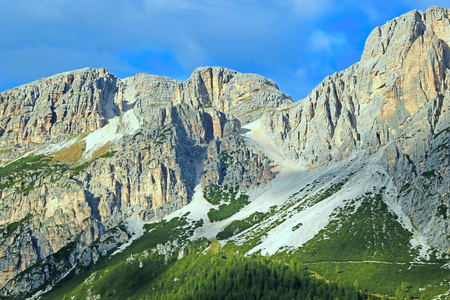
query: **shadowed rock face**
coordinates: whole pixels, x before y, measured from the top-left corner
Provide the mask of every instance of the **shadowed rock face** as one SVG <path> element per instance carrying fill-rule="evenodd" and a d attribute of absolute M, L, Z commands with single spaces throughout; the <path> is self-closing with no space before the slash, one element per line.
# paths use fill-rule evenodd
<path fill-rule="evenodd" d="M 375 159 L 391 178 L 397 189 L 397 202 L 429 244 L 447 252 L 449 248 L 447 210 L 449 203 L 449 140 L 450 10 L 434 7 L 424 12 L 412 11 L 372 30 L 360 62 L 327 78 L 304 99 L 295 104 L 272 81 L 256 74 L 244 74 L 221 67 L 203 67 L 196 70 L 186 82 L 180 82 L 169 78 L 145 74 L 119 79 L 104 69 L 85 69 L 54 75 L 0 94 L 0 159 L 5 163 L 0 172 L 0 285 L 2 295 L 18 295 L 42 288 L 56 281 L 76 263 L 87 266 L 109 250 L 128 240 L 129 236 L 121 224 L 132 216 L 145 220 L 158 219 L 190 203 L 195 185 L 226 185 L 244 192 L 276 178 L 275 163 L 268 154 L 248 143 L 240 134 L 242 125 L 260 119 L 261 126 L 289 163 L 312 169 L 323 168 L 346 159 Z"/>

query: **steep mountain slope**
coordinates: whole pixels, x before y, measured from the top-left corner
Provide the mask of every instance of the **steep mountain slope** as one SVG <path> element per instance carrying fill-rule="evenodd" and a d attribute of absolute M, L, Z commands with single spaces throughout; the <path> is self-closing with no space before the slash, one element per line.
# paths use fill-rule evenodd
<path fill-rule="evenodd" d="M 200 68 L 185 84 L 166 78 L 141 74 L 121 81 L 105 70 L 85 69 L 53 76 L 2 94 L 3 147 L 2 156 L 6 159 L 16 158 L 10 163 L 6 163 L 1 170 L 2 200 L 1 223 L 5 225 L 2 239 L 2 285 L 9 282 L 5 289 L 19 292 L 36 287 L 28 285 L 29 277 L 24 278 L 23 286 L 11 278 L 36 263 L 40 265 L 55 253 L 70 245 L 73 259 L 71 264 L 80 259 L 85 266 L 96 260 L 99 254 L 129 239 L 123 230 L 114 231 L 115 237 L 95 250 L 83 250 L 95 241 L 109 237 L 112 229 L 134 214 L 145 220 L 159 218 L 187 204 L 204 165 L 206 165 L 202 179 L 215 184 L 226 182 L 240 185 L 244 189 L 255 183 L 263 183 L 275 177 L 269 168 L 271 161 L 261 153 L 246 146 L 239 135 L 240 122 L 215 108 L 227 104 L 232 109 L 242 106 L 229 91 L 233 91 L 240 97 L 263 87 L 270 96 L 268 100 L 255 93 L 255 103 L 251 103 L 255 108 L 274 107 L 291 100 L 276 89 L 274 83 L 255 75 L 246 75 L 222 68 Z M 229 156 L 248 163 L 228 172 L 222 171 L 220 154 L 227 152 Z M 53 277 L 53 270 L 40 269 L 30 272 L 38 285 Z M 245 85 L 241 85 L 239 77 L 249 78 Z M 70 266 L 64 266 L 57 272 L 65 272 Z M 20 141 L 11 147 L 13 139 Z M 247 117 L 253 118 L 257 115 L 249 113 Z M 50 260 L 49 265 L 58 264 Z"/>
<path fill-rule="evenodd" d="M 450 126 L 450 52 L 449 43 L 450 31 L 449 10 L 433 7 L 425 13 L 413 11 L 391 21 L 379 28 L 374 29 L 367 40 L 365 49 L 360 62 L 343 71 L 328 77 L 304 100 L 287 110 L 266 114 L 262 120 L 263 128 L 268 130 L 276 146 L 282 149 L 285 155 L 295 161 L 312 168 L 331 162 L 357 156 L 361 157 L 382 153 L 379 163 L 392 179 L 399 195 L 397 201 L 421 233 L 425 233 L 431 245 L 447 251 L 450 243 L 446 214 L 442 215 L 441 211 L 445 211 L 449 204 L 449 178 L 448 133 Z"/>
<path fill-rule="evenodd" d="M 3 164 L 0 168 L 0 290 L 3 297 L 18 298 L 51 288 L 61 280 L 62 284 L 44 297 L 53 298 L 116 297 L 108 288 L 109 271 L 122 269 L 161 282 L 169 275 L 155 271 L 150 265 L 184 266 L 183 259 L 196 261 L 211 240 L 218 239 L 224 255 L 239 253 L 271 255 L 275 260 L 294 259 L 338 282 L 352 283 L 357 279 L 366 290 L 392 295 L 402 285 L 400 292 L 414 296 L 432 297 L 449 290 L 450 275 L 448 265 L 450 241 L 448 229 L 449 183 L 450 13 L 448 9 L 433 7 L 425 12 L 412 11 L 374 30 L 369 37 L 360 62 L 325 79 L 307 98 L 295 103 L 270 80 L 254 74 L 243 74 L 221 67 L 198 68 L 186 82 L 145 74 L 119 79 L 103 69 L 84 69 L 51 76 L 0 94 L 0 154 Z M 136 284 L 130 284 L 127 293 L 133 295 Z M 412 284 L 406 291 L 403 280 Z"/>

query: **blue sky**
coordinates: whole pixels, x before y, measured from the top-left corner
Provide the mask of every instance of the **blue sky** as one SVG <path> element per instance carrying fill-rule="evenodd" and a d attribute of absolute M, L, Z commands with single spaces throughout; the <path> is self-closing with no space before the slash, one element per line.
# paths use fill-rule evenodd
<path fill-rule="evenodd" d="M 0 2 L 0 39 L 0 91 L 58 73 L 85 67 L 104 67 L 116 76 L 123 78 L 141 72 L 166 76 L 185 81 L 195 68 L 202 66 L 224 66 L 241 72 L 258 73 L 275 81 L 282 91 L 292 96 L 294 100 L 303 98 L 328 75 L 348 67 L 359 60 L 367 37 L 374 28 L 395 17 L 414 9 L 425 10 L 432 5 L 447 6 L 448 1 L 407 0 L 349 1 L 315 0 L 311 1 L 289 0 L 128 0 L 80 0 L 76 1 L 56 0 L 17 0 Z"/>

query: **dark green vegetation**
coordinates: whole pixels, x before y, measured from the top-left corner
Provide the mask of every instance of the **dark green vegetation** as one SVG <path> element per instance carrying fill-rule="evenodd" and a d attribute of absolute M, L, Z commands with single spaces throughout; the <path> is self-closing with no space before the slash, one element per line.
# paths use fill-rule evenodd
<path fill-rule="evenodd" d="M 42 155 L 38 155 L 40 156 L 29 156 L 21 158 L 1 168 L 0 169 L 0 177 L 7 176 L 12 173 L 22 173 L 28 171 L 32 171 L 41 167 L 47 162 L 51 159 L 46 158 Z"/>
<path fill-rule="evenodd" d="M 305 196 L 299 197 L 300 193 L 307 189 L 308 185 L 290 197 L 289 201 L 287 201 L 279 211 L 282 213 L 282 218 L 286 217 L 290 208 L 294 207 L 295 211 L 299 212 L 320 202 L 330 197 L 339 191 L 346 183 L 349 179 L 349 176 L 342 179 L 344 180 L 332 184 L 329 187 L 311 195 L 306 194 Z M 314 186 L 314 183 L 311 185 Z"/>
<path fill-rule="evenodd" d="M 447 291 L 450 278 L 450 272 L 442 267 L 447 261 L 435 258 L 421 263 L 414 263 L 420 248 L 411 249 L 410 241 L 413 235 L 401 225 L 396 215 L 391 212 L 383 200 L 382 194 L 385 189 L 371 193 L 367 193 L 359 199 L 349 200 L 344 208 L 335 211 L 332 221 L 312 239 L 296 251 L 290 250 L 276 254 L 271 258 L 285 260 L 291 258 L 304 264 L 308 269 L 316 272 L 324 278 L 333 282 L 349 287 L 353 286 L 356 280 L 359 289 L 370 293 L 403 299 L 411 297 L 426 299 L 430 299 Z M 234 229 L 247 227 L 252 229 L 239 238 L 238 242 L 232 239 L 224 246 L 223 251 L 235 251 L 246 252 L 259 244 L 267 233 L 281 223 L 289 216 L 289 211 L 295 211 L 302 210 L 329 197 L 341 189 L 342 183 L 332 185 L 329 189 L 311 196 L 296 196 L 279 209 L 273 209 L 268 216 L 275 216 L 269 219 L 266 217 L 264 222 L 254 225 L 244 224 L 244 220 L 234 221 L 218 234 L 217 238 L 227 238 L 234 235 Z M 300 220 L 291 230 L 296 231 L 303 230 Z"/>
<path fill-rule="evenodd" d="M 89 166 L 90 162 L 84 162 L 84 163 L 74 167 L 70 169 L 70 176 L 73 177 L 77 177 L 80 173 L 84 172 L 87 167 Z"/>
<path fill-rule="evenodd" d="M 402 264 L 396 263 L 354 262 L 321 262 L 319 263 L 305 264 L 308 268 L 322 275 L 323 277 L 338 283 L 349 284 L 357 280 L 360 289 L 373 292 L 379 294 L 384 294 L 394 298 L 398 292 L 402 292 L 404 296 L 395 299 L 431 299 L 438 295 L 448 291 L 448 282 L 450 278 L 449 270 L 441 268 L 443 263 L 438 265 L 428 264 L 424 265 L 409 263 Z M 442 285 L 440 283 L 447 283 Z"/>
<path fill-rule="evenodd" d="M 332 185 L 321 193 L 319 193 L 308 202 L 311 204 L 315 204 L 320 202 L 328 198 L 336 193 L 344 186 L 348 179 L 347 177 L 344 181 L 339 182 Z"/>
<path fill-rule="evenodd" d="M 110 151 L 108 152 L 107 152 L 103 154 L 96 158 L 96 159 L 105 158 L 109 158 L 114 156 L 117 151 Z"/>
<path fill-rule="evenodd" d="M 193 231 L 196 227 L 201 226 L 202 222 L 197 222 L 190 225 L 185 218 L 175 218 L 170 221 L 162 221 L 157 223 L 153 223 L 145 226 L 146 232 L 142 237 L 133 242 L 132 246 L 128 247 L 123 251 L 112 256 L 108 255 L 102 258 L 94 265 L 92 265 L 86 269 L 80 268 L 82 273 L 78 275 L 72 272 L 50 292 L 44 295 L 44 299 L 69 299 L 74 296 L 78 299 L 82 298 L 84 299 L 90 294 L 94 295 L 99 294 L 106 298 L 115 299 L 127 299 L 128 295 L 135 293 L 140 296 L 144 287 L 167 269 L 176 260 L 178 248 L 172 255 L 165 256 L 152 251 L 158 245 L 167 245 L 168 248 L 173 247 L 166 243 L 176 240 L 180 243 L 187 243 L 187 238 L 192 235 Z M 187 244 L 189 252 L 196 253 L 202 244 L 205 248 L 205 240 L 200 240 Z"/>
<path fill-rule="evenodd" d="M 239 150 L 232 150 L 234 151 L 226 150 L 222 151 L 219 155 L 218 157 L 221 158 L 221 166 L 222 170 L 225 170 L 230 166 L 235 163 L 241 163 L 238 161 L 233 159 L 233 155 L 243 150 L 237 149 Z"/>
<path fill-rule="evenodd" d="M 5 229 L 6 233 L 6 237 L 10 236 L 17 228 L 27 222 L 32 219 L 33 215 L 29 213 L 25 216 L 25 217 L 20 220 L 16 222 L 13 222 L 7 225 L 6 225 Z"/>
<path fill-rule="evenodd" d="M 380 260 L 392 262 L 407 262 L 412 260 L 417 254 L 416 252 L 411 252 L 409 241 L 413 235 L 407 230 L 397 221 L 397 217 L 389 211 L 387 205 L 383 202 L 381 194 L 367 194 L 362 200 L 355 212 L 355 204 L 350 204 L 335 215 L 332 221 L 300 250 L 301 256 L 310 262 L 332 260 L 336 261 L 363 260 Z"/>
<path fill-rule="evenodd" d="M 122 252 L 113 256 L 100 258 L 96 265 L 90 267 L 76 277 L 73 272 L 50 292 L 43 295 L 43 299 L 84 299 L 89 296 L 98 296 L 102 299 L 370 299 L 371 297 L 351 286 L 327 282 L 314 276 L 304 266 L 293 259 L 280 258 L 275 260 L 257 255 L 247 256 L 238 253 L 221 251 L 217 241 L 210 242 L 205 239 L 191 241 L 187 239 L 201 223 L 190 223 L 184 218 L 175 218 L 170 221 L 164 221 L 146 226 L 147 232 Z M 181 247 L 187 247 L 184 258 L 177 259 Z M 167 246 L 165 253 L 159 253 L 155 248 L 161 249 L 162 245 Z M 175 239 L 178 246 L 174 246 Z M 208 251 L 203 250 L 210 246 Z"/>
<path fill-rule="evenodd" d="M 235 251 L 248 251 L 260 244 L 262 239 L 273 229 L 284 222 L 295 213 L 302 211 L 328 198 L 340 190 L 348 180 L 348 176 L 339 182 L 331 184 L 329 187 L 311 195 L 305 194 L 307 195 L 300 196 L 301 193 L 307 190 L 307 186 L 291 196 L 285 204 L 279 208 L 276 206 L 270 207 L 270 212 L 265 215 L 267 222 L 263 222 L 258 225 L 259 222 L 253 222 L 252 226 L 256 225 L 250 234 L 244 233 L 244 237 L 245 243 L 237 245 L 232 241 L 228 242 L 225 248 Z M 240 224 L 247 228 L 251 228 L 247 224 L 237 223 L 236 221 L 229 225 L 232 227 L 225 228 L 223 233 L 218 233 L 229 235 L 232 228 Z M 298 230 L 302 226 L 301 221 L 292 227 L 292 231 Z M 267 218 L 273 216 L 275 217 L 269 219 Z M 244 230 L 240 230 L 237 232 L 241 232 Z"/>
<path fill-rule="evenodd" d="M 441 268 L 445 261 L 437 260 L 421 264 L 411 263 L 418 254 L 416 250 L 412 250 L 409 241 L 412 237 L 411 233 L 402 227 L 394 214 L 390 212 L 380 193 L 372 194 L 368 193 L 361 199 L 361 203 L 355 211 L 355 201 L 350 201 L 345 208 L 337 212 L 329 225 L 296 252 L 289 254 L 305 264 L 310 268 L 333 282 L 349 284 L 357 280 L 360 288 L 366 291 L 393 296 L 397 295 L 401 299 L 412 297 L 418 298 L 429 299 L 448 290 L 448 285 L 440 285 L 441 281 L 450 279 L 450 271 Z"/>
<path fill-rule="evenodd" d="M 245 256 L 246 252 L 260 243 L 270 230 L 281 224 L 297 211 L 306 209 L 340 191 L 344 183 L 338 182 L 315 194 L 299 193 L 281 207 L 272 207 L 269 213 L 255 213 L 245 219 L 232 221 L 216 235 L 218 239 L 227 239 L 239 233 L 245 237 L 232 238 L 222 249 L 218 242 L 204 239 L 190 240 L 195 228 L 203 223 L 190 221 L 184 217 L 146 225 L 147 232 L 121 253 L 110 257 L 110 253 L 88 268 L 77 267 L 78 276 L 73 270 L 54 290 L 45 295 L 44 299 L 84 299 L 98 295 L 103 299 L 302 299 L 375 299 L 374 294 L 402 299 L 430 299 L 449 290 L 450 272 L 442 267 L 447 261 L 436 259 L 418 264 L 413 262 L 419 252 L 408 244 L 413 235 L 401 226 L 395 214 L 391 213 L 383 200 L 382 194 L 385 190 L 366 194 L 361 198 L 347 201 L 344 208 L 336 210 L 330 223 L 312 239 L 297 250 L 278 253 L 269 258 L 258 255 Z M 238 195 L 236 189 L 211 185 L 205 189 L 204 198 L 220 208 L 209 211 L 211 221 L 227 219 L 249 203 L 245 195 Z M 64 248 L 55 255 L 59 260 L 74 249 Z M 28 221 L 29 217 L 10 225 L 12 231 Z M 292 231 L 304 231 L 300 220 L 292 225 Z M 444 217 L 447 213 L 447 207 L 438 207 L 438 213 Z"/>
<path fill-rule="evenodd" d="M 74 167 L 70 168 L 70 176 L 73 177 L 77 177 L 80 173 L 84 172 L 87 167 L 95 161 L 99 159 L 105 158 L 109 158 L 114 156 L 117 151 L 109 151 L 97 157 L 90 161 L 84 162 L 84 163 Z"/>
<path fill-rule="evenodd" d="M 42 154 L 37 156 L 29 156 L 21 158 L 2 167 L 0 167 L 0 189 L 11 188 L 9 187 L 15 186 L 16 193 L 25 193 L 26 195 L 34 188 L 36 180 L 43 177 L 51 177 L 51 181 L 57 181 L 67 169 L 67 165 L 56 163 L 50 163 L 51 158 L 45 157 Z"/>
<path fill-rule="evenodd" d="M 93 160 L 71 168 L 67 164 L 58 162 L 52 162 L 52 158 L 42 155 L 22 157 L 0 168 L 0 190 L 3 189 L 15 186 L 15 192 L 27 195 L 35 188 L 36 181 L 43 178 L 50 178 L 50 182 L 56 182 L 62 178 L 63 174 L 69 171 L 71 177 L 76 177 L 81 173 L 93 162 L 98 159 L 107 158 L 111 157 L 115 154 L 115 150 L 104 154 L 94 159 Z"/>
<path fill-rule="evenodd" d="M 159 146 L 167 142 L 167 141 L 169 134 L 175 126 L 174 124 L 168 124 L 161 127 L 155 139 L 156 143 L 156 146 Z"/>
<path fill-rule="evenodd" d="M 226 187 L 222 188 L 216 185 L 209 185 L 205 190 L 204 194 L 204 198 L 209 202 L 216 205 L 222 202 L 225 202 L 218 207 L 218 209 L 211 209 L 208 213 L 208 217 L 211 222 L 220 221 L 228 218 L 236 213 L 246 205 L 249 204 L 248 197 L 247 195 L 241 194 L 238 197 L 238 193 L 236 189 L 231 187 L 229 188 Z"/>
<path fill-rule="evenodd" d="M 220 205 L 218 209 L 211 209 L 208 213 L 208 217 L 211 221 L 212 222 L 223 220 L 233 215 L 246 205 L 249 204 L 248 197 L 247 195 L 241 195 L 236 199 L 228 204 L 224 204 Z"/>
<path fill-rule="evenodd" d="M 224 204 L 220 205 L 218 209 L 211 209 L 208 213 L 208 218 L 209 218 L 211 222 L 220 221 L 225 219 L 228 218 L 236 213 L 242 208 L 246 205 L 249 204 L 248 197 L 247 195 L 240 195 L 239 198 L 235 199 L 228 204 Z"/>
<path fill-rule="evenodd" d="M 213 184 L 207 186 L 204 190 L 203 195 L 205 199 L 209 202 L 214 205 L 218 205 L 222 201 L 228 201 L 230 194 L 227 190 L 223 190 L 220 186 Z"/>
<path fill-rule="evenodd" d="M 447 218 L 448 207 L 445 205 L 444 204 L 440 205 L 437 209 L 437 214 L 438 216 L 442 216 L 444 219 L 448 219 Z"/>
<path fill-rule="evenodd" d="M 260 223 L 263 219 L 267 217 L 268 214 L 257 212 L 247 218 L 243 220 L 236 220 L 234 221 L 223 229 L 222 231 L 217 234 L 217 239 L 221 240 L 226 239 L 243 231 L 251 227 L 256 224 Z"/>
<path fill-rule="evenodd" d="M 247 257 L 233 253 L 209 253 L 204 255 L 190 255 L 176 263 L 154 283 L 150 285 L 152 291 L 143 298 L 146 299 L 307 299 L 369 299 L 370 297 L 352 287 L 346 287 L 333 283 L 327 283 L 323 280 L 315 278 L 305 267 L 294 261 L 273 260 L 257 255 Z"/>

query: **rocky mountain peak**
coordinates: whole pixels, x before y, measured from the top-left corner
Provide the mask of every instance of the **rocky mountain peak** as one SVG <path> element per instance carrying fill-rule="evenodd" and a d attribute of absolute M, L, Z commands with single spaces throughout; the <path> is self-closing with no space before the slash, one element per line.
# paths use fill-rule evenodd
<path fill-rule="evenodd" d="M 140 73 L 134 76 L 128 77 L 122 80 L 124 87 L 122 97 L 128 108 L 133 107 L 140 110 L 144 115 L 148 108 L 150 107 L 171 105 L 172 96 L 180 83 L 179 81 L 171 78 L 143 73 Z"/>
<path fill-rule="evenodd" d="M 361 61 L 347 69 L 328 77 L 306 98 L 287 110 L 265 113 L 260 124 L 268 133 L 273 141 L 291 161 L 311 169 L 324 168 L 347 159 L 359 157 L 377 156 L 376 160 L 384 167 L 397 185 L 404 186 L 402 195 L 397 196 L 399 202 L 421 232 L 434 233 L 429 242 L 444 248 L 448 247 L 446 220 L 436 217 L 433 208 L 425 213 L 417 213 L 416 209 L 425 201 L 435 207 L 448 203 L 448 184 L 448 179 L 441 178 L 435 188 L 431 188 L 424 174 L 447 174 L 449 170 L 448 152 L 450 115 L 450 74 L 448 38 L 450 34 L 449 10 L 435 7 L 424 12 L 413 11 L 399 17 L 374 30 L 368 38 Z M 447 188 L 442 188 L 444 180 Z"/>
<path fill-rule="evenodd" d="M 361 60 L 363 62 L 372 58 L 378 58 L 383 55 L 391 57 L 396 55 L 403 58 L 417 40 L 420 39 L 419 43 L 434 39 L 439 40 L 447 45 L 448 48 L 450 36 L 448 31 L 450 14 L 449 9 L 433 6 L 425 12 L 414 10 L 392 20 L 380 27 L 376 27 L 367 38 L 365 48 Z"/>
<path fill-rule="evenodd" d="M 447 9 L 432 7 L 426 13 L 413 11 L 399 17 L 374 30 L 368 38 L 361 61 L 347 69 L 328 77 L 305 98 L 283 114 L 269 113 L 264 117 L 267 128 L 272 132 L 274 141 L 280 143 L 286 155 L 316 166 L 334 160 L 338 160 L 364 150 L 372 152 L 408 133 L 411 128 L 406 125 L 421 114 L 423 119 L 428 121 L 417 124 L 422 130 L 431 134 L 445 129 L 448 125 L 448 112 L 445 108 L 450 84 L 449 56 L 450 52 L 446 39 L 450 36 L 450 26 Z M 320 149 L 315 148 L 317 144 L 325 145 Z M 290 133 L 293 138 L 286 138 Z"/>
<path fill-rule="evenodd" d="M 0 149 L 3 149 L 2 154 L 6 159 L 15 157 L 30 149 L 30 145 L 39 144 L 50 141 L 62 141 L 69 136 L 96 130 L 104 126 L 109 119 L 120 114 L 123 110 L 122 100 L 117 96 L 121 86 L 120 80 L 105 69 L 98 69 L 87 68 L 79 70 L 62 73 L 24 85 L 0 94 Z"/>
<path fill-rule="evenodd" d="M 223 67 L 203 67 L 195 70 L 185 83 L 170 78 L 142 73 L 121 80 L 104 69 L 85 68 L 48 77 L 0 94 L 0 159 L 7 160 L 17 157 L 43 143 L 50 142 L 61 142 L 71 136 L 85 134 L 99 129 L 108 124 L 109 120 L 133 108 L 143 118 L 150 118 L 154 107 L 162 108 L 183 103 L 191 108 L 212 107 L 224 113 L 240 115 L 247 114 L 240 121 L 247 122 L 260 116 L 266 109 L 289 104 L 291 99 L 280 91 L 274 82 L 258 75 L 240 73 Z M 11 143 L 17 146 L 11 149 Z"/>
<path fill-rule="evenodd" d="M 223 90 L 229 82 L 238 72 L 222 67 L 202 67 L 195 70 L 187 81 L 181 84 L 173 97 L 173 104 L 181 103 L 185 103 L 195 107 L 198 107 L 210 105 L 215 102 L 222 96 Z"/>
<path fill-rule="evenodd" d="M 260 117 L 265 110 L 280 107 L 286 107 L 292 104 L 291 98 L 280 91 L 275 83 L 271 80 L 255 74 L 241 73 L 222 67 L 202 67 L 195 70 L 190 78 L 186 82 L 181 83 L 172 100 L 174 104 L 185 103 L 194 107 L 206 107 L 210 106 L 214 107 L 220 111 L 231 114 L 239 118 L 242 122 L 247 123 Z"/>

